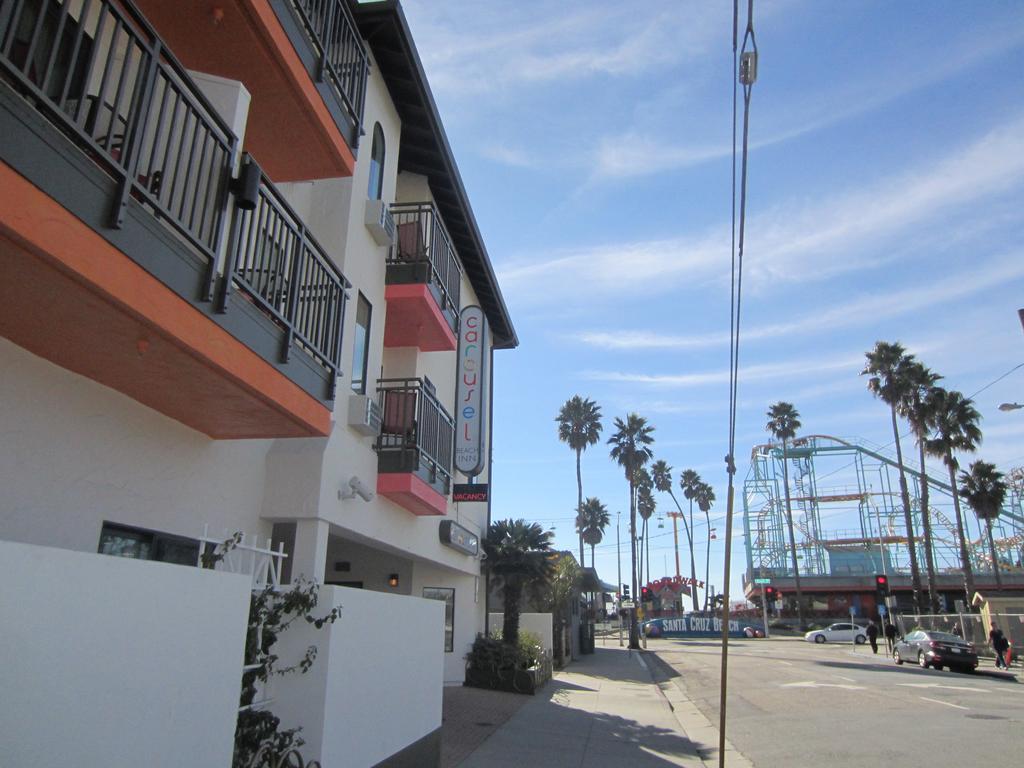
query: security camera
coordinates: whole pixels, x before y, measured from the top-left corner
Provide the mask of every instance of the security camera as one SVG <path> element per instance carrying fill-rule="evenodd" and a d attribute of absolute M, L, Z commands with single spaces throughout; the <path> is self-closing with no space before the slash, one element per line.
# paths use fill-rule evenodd
<path fill-rule="evenodd" d="M 374 497 L 375 493 L 364 485 L 357 476 L 353 476 L 343 488 L 339 492 L 339 499 L 352 499 L 357 495 L 362 499 L 367 502 L 371 501 Z"/>

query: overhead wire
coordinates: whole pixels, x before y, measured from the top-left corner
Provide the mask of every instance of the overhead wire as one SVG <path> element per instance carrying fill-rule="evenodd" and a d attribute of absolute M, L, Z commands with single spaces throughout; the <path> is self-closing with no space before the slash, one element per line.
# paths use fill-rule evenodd
<path fill-rule="evenodd" d="M 753 0 L 747 0 L 747 22 L 741 47 L 739 47 L 739 0 L 733 0 L 733 83 L 732 136 L 732 232 L 731 257 L 729 417 L 728 452 L 725 458 L 728 477 L 722 611 L 722 645 L 720 683 L 719 766 L 724 768 L 726 751 L 729 615 L 733 512 L 735 496 L 735 447 L 738 394 L 740 328 L 742 301 L 742 274 L 744 250 L 750 102 L 752 87 L 757 75 L 757 47 L 753 27 Z M 738 220 L 736 178 L 738 85 L 743 84 L 743 123 Z"/>

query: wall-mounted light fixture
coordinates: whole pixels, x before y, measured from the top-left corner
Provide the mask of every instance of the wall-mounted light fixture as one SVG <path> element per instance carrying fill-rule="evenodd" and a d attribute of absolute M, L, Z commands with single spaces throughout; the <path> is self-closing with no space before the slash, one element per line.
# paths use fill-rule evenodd
<path fill-rule="evenodd" d="M 388 585 L 392 588 L 397 588 L 399 584 L 399 574 L 393 573 L 388 576 Z"/>

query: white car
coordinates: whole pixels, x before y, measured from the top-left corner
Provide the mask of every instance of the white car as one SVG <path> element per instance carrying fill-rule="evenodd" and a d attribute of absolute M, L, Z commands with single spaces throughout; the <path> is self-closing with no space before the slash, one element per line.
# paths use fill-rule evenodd
<path fill-rule="evenodd" d="M 854 642 L 861 645 L 867 641 L 866 627 L 850 623 L 835 623 L 824 629 L 811 631 L 806 633 L 804 639 L 809 642 L 821 643 L 830 642 Z"/>

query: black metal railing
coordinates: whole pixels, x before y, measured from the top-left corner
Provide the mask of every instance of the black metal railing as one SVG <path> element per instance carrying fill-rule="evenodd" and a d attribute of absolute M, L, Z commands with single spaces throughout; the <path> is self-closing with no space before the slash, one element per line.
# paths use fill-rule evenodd
<path fill-rule="evenodd" d="M 318 53 L 319 59 L 318 79 L 331 85 L 337 94 L 354 126 L 353 136 L 359 137 L 361 130 L 369 66 L 367 54 L 346 0 L 290 0 L 301 21 L 305 32 Z"/>
<path fill-rule="evenodd" d="M 286 330 L 282 351 L 282 360 L 287 361 L 293 339 L 332 374 L 330 398 L 334 397 L 334 384 L 340 369 L 343 323 L 347 299 L 347 290 L 351 285 L 270 181 L 262 174 L 254 209 L 236 211 L 219 306 L 225 309 L 229 292 L 238 287 Z"/>
<path fill-rule="evenodd" d="M 227 183 L 238 139 L 201 94 L 182 67 L 131 3 L 118 0 L 4 0 L 0 14 L 0 65 L 9 78 L 81 148 L 120 181 L 117 198 L 113 202 L 111 226 L 120 227 L 128 195 L 143 201 L 212 262 L 219 248 L 226 209 Z"/>
<path fill-rule="evenodd" d="M 396 243 L 388 250 L 388 265 L 427 265 L 425 278 L 436 287 L 440 298 L 441 309 L 456 317 L 459 311 L 462 268 L 450 237 L 435 206 L 429 202 L 416 203 L 395 203 L 390 208 L 396 227 Z"/>
<path fill-rule="evenodd" d="M 218 260 L 229 215 L 228 195 L 238 148 L 238 139 L 129 0 L 0 0 L 0 74 L 118 184 L 112 203 L 111 227 L 121 227 L 129 196 L 139 201 L 208 263 L 208 275 L 202 299 L 211 301 L 220 275 Z M 331 373 L 331 399 L 340 365 L 341 337 L 348 283 L 270 182 L 261 176 L 253 211 L 236 210 L 218 309 L 226 311 L 228 293 L 236 287 L 286 330 L 281 358 L 286 362 L 294 340 Z"/>
<path fill-rule="evenodd" d="M 382 427 L 376 446 L 378 453 L 395 452 L 406 453 L 426 466 L 432 481 L 437 480 L 447 486 L 451 479 L 454 437 L 454 421 L 436 397 L 420 378 L 405 379 L 380 379 L 378 383 L 378 401 L 382 415 Z"/>

